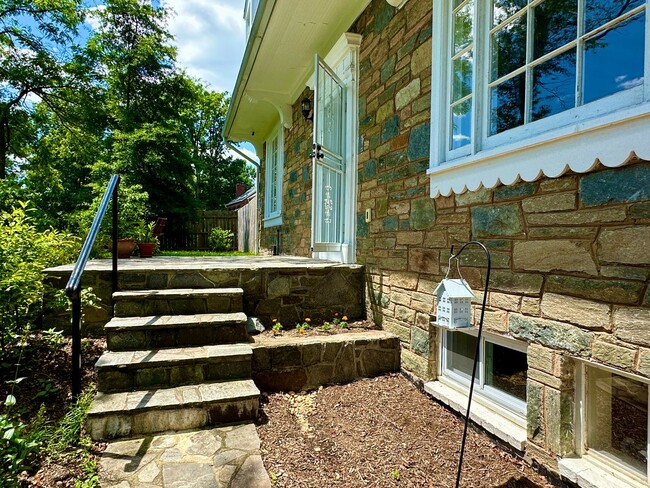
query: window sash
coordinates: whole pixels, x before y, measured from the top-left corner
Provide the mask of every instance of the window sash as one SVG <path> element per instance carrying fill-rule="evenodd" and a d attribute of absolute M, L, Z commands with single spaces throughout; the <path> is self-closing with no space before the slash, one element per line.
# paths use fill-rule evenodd
<path fill-rule="evenodd" d="M 630 465 L 610 452 L 597 450 L 588 446 L 589 410 L 589 392 L 587 386 L 587 374 L 589 368 L 601 370 L 631 379 L 646 385 L 648 392 L 648 402 L 650 406 L 650 383 L 647 378 L 643 378 L 603 365 L 581 360 L 577 362 L 575 373 L 576 377 L 576 395 L 577 399 L 575 409 L 577 430 L 576 435 L 576 450 L 579 455 L 586 456 L 590 460 L 595 462 L 616 475 L 623 473 L 633 479 L 650 486 L 650 456 L 647 456 L 646 476 Z M 647 441 L 646 452 L 650 453 L 650 412 L 647 419 Z"/>
<path fill-rule="evenodd" d="M 468 0 L 462 2 L 454 9 L 450 2 L 434 0 L 434 20 L 438 14 L 445 19 L 440 30 L 442 45 L 439 52 L 443 58 L 433 61 L 441 65 L 441 74 L 433 73 L 432 109 L 438 108 L 440 120 L 445 122 L 438 127 L 438 135 L 432 132 L 432 165 L 461 158 L 541 134 L 545 132 L 595 117 L 650 100 L 650 21 L 645 3 L 589 31 L 584 33 L 585 0 L 578 0 L 577 17 L 577 33 L 574 39 L 535 59 L 532 52 L 534 47 L 531 41 L 534 21 L 533 9 L 541 4 L 543 0 L 532 0 L 523 8 L 495 26 L 492 25 L 492 2 L 473 0 L 475 9 L 473 25 L 474 43 L 454 54 L 454 14 L 468 4 Z M 645 15 L 645 52 L 642 84 L 634 87 L 619 91 L 588 103 L 583 103 L 585 43 L 596 34 L 621 25 L 638 14 Z M 575 74 L 574 107 L 532 121 L 533 70 L 544 62 L 575 49 Z M 491 34 L 501 29 L 508 23 L 523 15 L 527 16 L 526 64 L 490 82 L 491 58 Z M 453 59 L 471 48 L 473 52 L 473 66 L 471 95 L 464 97 L 471 99 L 471 142 L 458 148 L 453 148 L 451 142 L 453 132 L 452 121 L 452 105 L 459 106 L 459 100 L 453 101 Z M 524 121 L 521 125 L 490 135 L 491 113 L 490 90 L 506 80 L 522 74 L 526 77 Z M 436 99 L 436 85 L 439 89 L 440 99 Z"/>
<path fill-rule="evenodd" d="M 283 149 L 282 128 L 280 126 L 266 142 L 266 161 L 265 159 L 266 175 L 265 187 L 266 191 L 264 210 L 264 215 L 265 219 L 277 218 L 281 215 L 282 199 L 283 155 Z"/>
<path fill-rule="evenodd" d="M 492 401 L 521 417 L 526 416 L 527 403 L 518 398 L 490 385 L 486 385 L 485 372 L 485 343 L 488 342 L 511 349 L 515 351 L 527 353 L 527 346 L 514 341 L 490 334 L 483 333 L 481 339 L 475 384 L 475 393 Z M 440 343 L 441 351 L 441 367 L 440 371 L 442 375 L 465 388 L 469 388 L 470 384 L 471 374 L 466 376 L 451 369 L 448 363 L 448 332 L 472 335 L 477 337 L 477 332 L 472 330 L 468 331 L 458 329 L 451 331 L 442 328 L 441 339 Z"/>

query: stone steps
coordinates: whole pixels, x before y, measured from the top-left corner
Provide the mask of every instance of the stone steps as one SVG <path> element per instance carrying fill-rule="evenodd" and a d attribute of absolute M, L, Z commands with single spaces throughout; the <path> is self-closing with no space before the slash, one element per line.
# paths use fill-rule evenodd
<path fill-rule="evenodd" d="M 196 289 L 186 288 L 184 289 L 168 289 L 136 290 L 115 292 L 113 296 L 114 304 L 114 313 L 116 317 L 134 317 L 164 315 L 181 315 L 215 313 L 226 313 L 241 312 L 243 308 L 243 290 L 239 288 L 228 288 Z"/>
<path fill-rule="evenodd" d="M 98 390 L 103 392 L 120 391 L 127 391 L 139 389 L 163 388 L 217 381 L 246 379 L 251 377 L 251 369 L 252 347 L 244 344 L 232 344 L 170 349 L 135 351 L 107 351 L 99 359 L 95 365 L 98 375 Z"/>
<path fill-rule="evenodd" d="M 114 317 L 105 327 L 108 349 L 112 351 L 126 351 L 209 345 L 214 344 L 225 344 L 248 341 L 248 334 L 246 330 L 247 316 L 242 312 L 234 313 L 217 313 L 182 315 L 167 315 L 132 317 Z"/>
<path fill-rule="evenodd" d="M 234 423 L 253 420 L 257 413 L 260 392 L 251 379 L 222 382 L 217 382 L 160 389 L 141 390 L 132 392 L 98 393 L 88 414 L 86 426 L 92 438 L 96 440 L 172 431 L 178 431 L 225 423 Z"/>

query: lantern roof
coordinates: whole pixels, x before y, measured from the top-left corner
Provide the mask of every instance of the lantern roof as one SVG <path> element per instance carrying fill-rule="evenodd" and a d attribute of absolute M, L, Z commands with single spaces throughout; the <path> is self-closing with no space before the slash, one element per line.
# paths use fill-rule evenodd
<path fill-rule="evenodd" d="M 475 296 L 467 282 L 463 279 L 443 279 L 433 292 L 438 294 L 438 290 L 441 288 L 446 291 L 449 296 L 453 298 L 471 298 Z"/>

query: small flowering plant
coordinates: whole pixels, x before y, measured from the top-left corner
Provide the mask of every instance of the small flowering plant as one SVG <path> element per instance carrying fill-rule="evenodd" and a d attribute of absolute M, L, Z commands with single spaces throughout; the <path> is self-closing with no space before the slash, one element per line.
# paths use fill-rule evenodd
<path fill-rule="evenodd" d="M 272 319 L 273 325 L 271 329 L 274 335 L 275 334 L 276 335 L 281 333 L 283 329 L 283 327 L 281 323 L 276 319 Z"/>
<path fill-rule="evenodd" d="M 299 333 L 304 334 L 306 330 L 311 328 L 311 319 L 309 318 L 305 318 L 302 324 L 297 324 L 296 327 Z"/>

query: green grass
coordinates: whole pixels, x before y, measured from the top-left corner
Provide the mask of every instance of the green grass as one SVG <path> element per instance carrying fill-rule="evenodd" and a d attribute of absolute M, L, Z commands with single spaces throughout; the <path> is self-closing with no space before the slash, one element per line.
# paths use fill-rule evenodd
<path fill-rule="evenodd" d="M 202 251 L 190 251 L 178 250 L 176 251 L 162 251 L 156 254 L 156 256 L 191 256 L 195 257 L 214 256 L 252 256 L 255 254 L 248 252 L 242 252 L 236 251 L 224 252 Z"/>

